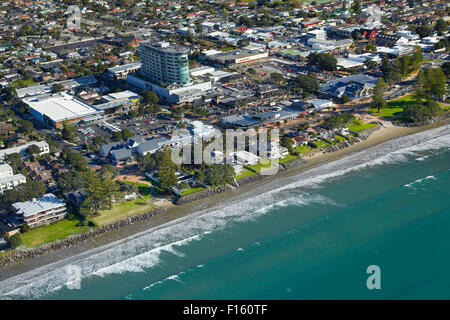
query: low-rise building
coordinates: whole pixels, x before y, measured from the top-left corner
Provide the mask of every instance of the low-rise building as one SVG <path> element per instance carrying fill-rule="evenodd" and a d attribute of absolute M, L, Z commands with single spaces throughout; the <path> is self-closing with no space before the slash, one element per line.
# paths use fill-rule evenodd
<path fill-rule="evenodd" d="M 13 174 L 13 172 L 12 168 L 9 164 L 3 163 L 4 164 L 0 164 L 0 194 L 3 194 L 4 191 L 12 189 L 19 185 L 23 183 L 26 183 L 26 177 L 21 174 Z"/>
<path fill-rule="evenodd" d="M 65 201 L 56 197 L 54 194 L 49 193 L 40 198 L 22 202 L 18 202 L 11 205 L 19 222 L 28 224 L 31 228 L 50 223 L 64 218 L 67 213 Z"/>
<path fill-rule="evenodd" d="M 0 150 L 0 161 L 4 161 L 8 155 L 16 153 L 20 153 L 23 158 L 27 157 L 26 153 L 29 146 L 34 145 L 38 147 L 41 151 L 42 152 L 38 155 L 48 154 L 50 151 L 48 143 L 44 141 L 35 141 L 11 148 Z"/>

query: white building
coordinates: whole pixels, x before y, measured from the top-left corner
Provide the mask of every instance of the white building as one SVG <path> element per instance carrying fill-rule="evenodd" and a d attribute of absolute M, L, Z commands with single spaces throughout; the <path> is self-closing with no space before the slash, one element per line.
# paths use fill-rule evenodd
<path fill-rule="evenodd" d="M 19 185 L 19 184 L 26 183 L 26 178 L 21 174 L 13 174 L 13 170 L 11 166 L 9 164 L 3 163 L 4 164 L 0 164 L 0 194 L 3 194 L 4 191 L 12 189 Z"/>
<path fill-rule="evenodd" d="M 65 201 L 56 197 L 54 194 L 49 193 L 40 198 L 23 202 L 19 202 L 12 204 L 12 207 L 15 212 L 17 220 L 27 224 L 31 227 L 48 224 L 57 220 L 59 220 L 65 217 L 67 213 Z"/>
<path fill-rule="evenodd" d="M 16 153 L 20 153 L 23 158 L 26 158 L 27 156 L 26 152 L 29 146 L 34 145 L 36 145 L 41 151 L 42 152 L 38 155 L 48 154 L 50 152 L 48 143 L 44 141 L 34 141 L 15 147 L 7 149 L 1 150 L 0 151 L 0 161 L 4 161 L 8 155 Z"/>

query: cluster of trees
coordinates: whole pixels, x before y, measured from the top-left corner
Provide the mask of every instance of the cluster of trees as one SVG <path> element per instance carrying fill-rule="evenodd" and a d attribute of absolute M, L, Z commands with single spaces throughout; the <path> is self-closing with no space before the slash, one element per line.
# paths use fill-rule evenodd
<path fill-rule="evenodd" d="M 328 129 L 335 129 L 340 128 L 349 123 L 350 123 L 355 120 L 355 116 L 353 114 L 349 113 L 340 113 L 342 114 L 333 115 L 329 117 L 324 120 L 322 126 Z"/>
<path fill-rule="evenodd" d="M 436 100 L 441 99 L 444 95 L 446 91 L 446 83 L 447 77 L 443 71 L 441 67 L 428 67 L 424 73 L 421 69 L 419 72 L 416 79 L 415 89 L 413 94 L 415 98 L 419 102 L 423 100 Z"/>
<path fill-rule="evenodd" d="M 387 104 L 384 97 L 384 94 L 387 88 L 387 86 L 384 81 L 382 77 L 378 78 L 377 82 L 374 88 L 372 99 L 372 105 L 376 108 L 378 109 L 378 113 L 380 112 L 382 108 L 385 108 Z"/>
<path fill-rule="evenodd" d="M 311 53 L 307 58 L 310 64 L 317 66 L 319 69 L 329 71 L 335 71 L 337 68 L 337 61 L 335 57 L 332 54 L 328 53 Z"/>
<path fill-rule="evenodd" d="M 112 133 L 112 141 L 116 142 L 117 141 L 125 141 L 128 139 L 133 137 L 133 133 L 130 131 L 126 129 L 122 129 L 121 131 L 117 132 L 117 131 Z"/>
<path fill-rule="evenodd" d="M 23 184 L 21 184 L 13 189 L 4 191 L 2 196 L 0 200 L 3 205 L 8 206 L 16 202 L 22 202 L 30 200 L 33 198 L 38 198 L 43 196 L 46 192 L 46 188 L 42 181 L 38 181 L 30 180 Z"/>
<path fill-rule="evenodd" d="M 197 183 L 204 184 L 211 186 L 219 186 L 227 183 L 231 183 L 234 179 L 234 170 L 232 166 L 228 164 L 214 164 L 210 165 L 202 165 L 199 170 L 196 170 L 194 174 L 194 179 Z"/>
<path fill-rule="evenodd" d="M 394 83 L 399 81 L 405 77 L 409 74 L 418 70 L 423 59 L 422 51 L 418 46 L 413 52 L 412 56 L 406 55 L 399 57 L 395 60 L 392 63 L 387 56 L 384 57 L 380 69 L 382 72 L 384 81 L 387 83 Z"/>
<path fill-rule="evenodd" d="M 433 101 L 426 101 L 422 102 L 419 102 L 415 104 L 406 106 L 404 110 L 405 115 L 413 122 L 422 122 L 427 120 L 437 115 L 441 111 L 441 107 L 437 102 Z"/>
<path fill-rule="evenodd" d="M 64 148 L 61 154 L 61 157 L 64 162 L 69 166 L 70 166 L 78 171 L 83 171 L 87 169 L 87 160 L 78 152 L 72 150 L 72 149 L 68 148 Z"/>
<path fill-rule="evenodd" d="M 316 93 L 319 90 L 320 86 L 316 76 L 314 73 L 309 73 L 306 75 L 300 74 L 294 79 L 293 80 L 293 84 L 295 89 L 302 92 L 304 97 L 307 97 L 308 95 Z"/>
<path fill-rule="evenodd" d="M 86 187 L 87 197 L 83 203 L 80 212 L 82 215 L 97 214 L 99 210 L 111 210 L 113 202 L 121 200 L 123 196 L 118 183 L 113 179 L 115 178 L 114 174 L 108 170 L 97 173 L 89 169 L 87 175 Z"/>

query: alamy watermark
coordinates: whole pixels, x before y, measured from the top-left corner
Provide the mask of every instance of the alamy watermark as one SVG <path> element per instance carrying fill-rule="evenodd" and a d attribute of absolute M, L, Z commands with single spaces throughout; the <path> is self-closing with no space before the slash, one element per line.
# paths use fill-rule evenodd
<path fill-rule="evenodd" d="M 377 265 L 371 265 L 367 267 L 366 273 L 371 275 L 367 279 L 366 283 L 367 287 L 370 291 L 375 289 L 380 290 L 381 288 L 381 270 L 379 266 Z"/>
<path fill-rule="evenodd" d="M 185 164 L 227 164 L 234 165 L 261 164 L 260 175 L 273 175 L 277 173 L 279 168 L 279 158 L 282 157 L 282 149 L 279 144 L 279 129 L 249 129 L 245 131 L 241 129 L 236 130 L 228 129 L 223 133 L 212 136 L 202 136 L 198 134 L 190 135 L 189 131 L 185 129 L 179 129 L 174 131 L 173 136 L 178 137 L 179 141 L 175 143 L 172 147 L 171 157 L 173 162 L 178 165 Z"/>
<path fill-rule="evenodd" d="M 80 30 L 81 28 L 81 11 L 78 5 L 70 5 L 65 13 L 66 14 L 70 14 L 70 17 L 66 20 L 66 25 L 69 30 Z"/>

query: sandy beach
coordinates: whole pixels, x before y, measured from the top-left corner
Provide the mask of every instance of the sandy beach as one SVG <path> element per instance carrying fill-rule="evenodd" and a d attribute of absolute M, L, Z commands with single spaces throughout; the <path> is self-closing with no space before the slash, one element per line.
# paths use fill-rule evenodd
<path fill-rule="evenodd" d="M 383 127 L 373 133 L 365 140 L 335 152 L 326 153 L 322 152 L 316 152 L 310 156 L 306 156 L 308 163 L 298 168 L 290 170 L 274 176 L 269 176 L 262 181 L 249 184 L 242 186 L 236 190 L 216 195 L 181 206 L 177 206 L 166 200 L 159 200 L 158 204 L 167 208 L 167 210 L 159 215 L 145 222 L 131 225 L 119 230 L 110 232 L 88 240 L 77 245 L 30 260 L 24 261 L 15 265 L 9 266 L 1 270 L 0 275 L 0 281 L 27 271 L 58 261 L 65 259 L 69 260 L 82 258 L 85 255 L 89 254 L 88 250 L 99 248 L 103 246 L 112 247 L 115 243 L 126 241 L 127 238 L 142 232 L 150 232 L 155 229 L 164 228 L 166 224 L 181 223 L 189 215 L 198 211 L 211 209 L 219 204 L 225 204 L 229 202 L 244 198 L 251 192 L 264 192 L 264 188 L 269 184 L 274 183 L 283 185 L 289 178 L 302 172 L 325 163 L 333 161 L 351 154 L 359 152 L 365 149 L 393 139 L 428 130 L 450 124 L 450 118 L 446 120 L 422 127 L 413 128 L 389 126 Z"/>

